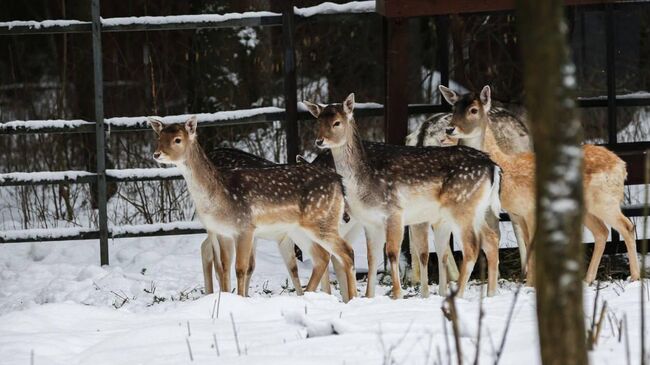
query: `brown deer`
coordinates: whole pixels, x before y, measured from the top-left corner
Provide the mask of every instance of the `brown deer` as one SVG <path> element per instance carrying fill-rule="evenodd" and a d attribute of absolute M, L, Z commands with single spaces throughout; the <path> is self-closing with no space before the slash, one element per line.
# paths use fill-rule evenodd
<path fill-rule="evenodd" d="M 353 264 L 354 260 L 352 248 L 339 235 L 339 224 L 343 217 L 344 199 L 341 177 L 328 170 L 309 165 L 281 165 L 262 168 L 252 168 L 227 170 L 218 168 L 211 162 L 198 142 L 197 133 L 197 120 L 194 115 L 183 124 L 164 125 L 154 122 L 151 126 L 158 135 L 158 145 L 153 157 L 157 162 L 177 165 L 184 177 L 200 220 L 210 235 L 219 235 L 233 239 L 236 247 L 235 263 L 238 295 L 247 296 L 251 270 L 251 261 L 254 235 L 262 236 L 286 233 L 295 241 L 309 239 L 320 245 L 332 255 L 344 268 L 347 284 L 347 299 L 356 296 L 356 283 Z"/>
<path fill-rule="evenodd" d="M 501 106 L 492 106 L 488 112 L 489 119 L 488 126 L 492 131 L 499 147 L 505 154 L 513 154 L 532 151 L 532 139 L 527 125 L 523 117 L 525 113 L 516 114 Z M 465 141 L 448 136 L 445 131 L 449 126 L 453 113 L 438 113 L 433 115 L 417 127 L 415 131 L 406 137 L 406 145 L 422 147 L 427 146 L 436 146 L 465 145 Z M 413 256 L 422 247 L 427 247 L 429 228 L 425 225 L 414 225 L 409 227 L 410 237 L 410 247 Z M 526 258 L 526 249 L 521 228 L 513 222 L 513 228 L 519 249 L 522 272 L 525 276 Z M 486 219 L 492 230 L 499 231 L 499 219 L 489 214 Z M 416 259 L 412 264 L 413 281 L 417 282 L 420 275 L 420 266 Z M 455 263 L 451 260 L 447 264 L 450 271 L 450 276 L 457 275 L 457 269 L 454 274 Z"/>
<path fill-rule="evenodd" d="M 449 136 L 463 140 L 465 144 L 486 152 L 500 165 L 503 170 L 501 193 L 502 206 L 509 214 L 512 220 L 517 222 L 524 232 L 524 236 L 528 252 L 535 232 L 535 159 L 533 153 L 523 153 L 508 155 L 501 150 L 491 128 L 487 128 L 491 103 L 490 86 L 485 86 L 479 94 L 471 93 L 460 96 L 448 88 L 440 87 L 441 92 L 446 100 L 453 106 L 453 115 L 450 126 L 446 132 Z M 625 163 L 615 154 L 603 147 L 585 144 L 582 149 L 583 155 L 583 189 L 585 205 L 584 225 L 593 233 L 595 240 L 595 247 L 587 273 L 585 281 L 590 284 L 595 278 L 609 232 L 606 225 L 610 225 L 624 237 L 628 253 L 631 276 L 632 281 L 639 278 L 639 271 L 634 228 L 632 222 L 622 214 L 620 208 L 624 194 L 624 184 L 627 174 Z M 534 269 L 532 258 L 528 263 L 527 281 L 532 286 Z"/>
<path fill-rule="evenodd" d="M 207 294 L 213 293 L 214 289 L 212 278 L 212 267 L 220 282 L 220 290 L 225 291 L 230 291 L 230 272 L 232 265 L 232 260 L 235 247 L 232 239 L 218 235 L 215 239 L 206 238 L 202 244 L 201 249 L 205 289 Z M 206 155 L 215 166 L 224 169 L 269 167 L 275 165 L 273 162 L 243 151 L 231 148 L 215 148 Z M 278 243 L 281 255 L 289 273 L 297 295 L 304 295 L 299 277 L 293 241 L 285 234 L 280 234 L 275 237 L 265 237 L 271 238 Z M 300 249 L 311 256 L 313 264 L 312 276 L 310 280 L 313 284 L 316 280 L 319 272 L 324 272 L 323 268 L 328 266 L 330 257 L 329 253 L 319 246 L 310 241 L 299 242 Z M 320 281 L 322 291 L 330 294 L 331 290 L 328 275 L 323 275 Z M 251 264 L 254 269 L 255 257 L 254 249 Z M 153 122 L 163 124 L 161 120 L 150 118 Z"/>
<path fill-rule="evenodd" d="M 413 266 L 419 268 L 418 263 L 422 263 L 422 267 L 427 267 L 429 254 L 428 243 L 428 225 L 426 223 L 410 226 L 421 228 L 413 230 L 413 234 L 410 241 Z M 382 160 L 393 153 L 393 146 L 375 142 L 367 141 L 362 141 L 363 146 L 368 155 L 372 156 L 377 160 Z M 369 282 L 376 281 L 371 277 L 376 270 L 370 268 L 370 264 L 378 265 L 377 259 L 382 256 L 381 247 L 367 240 L 368 245 L 367 249 L 369 261 Z M 443 254 L 438 255 L 439 265 L 440 269 L 446 266 L 449 280 L 457 280 L 459 275 L 457 266 L 452 255 L 447 255 L 447 262 L 442 262 Z M 328 168 L 335 169 L 334 159 L 331 150 L 327 149 L 320 152 L 311 163 Z M 429 294 L 428 279 L 428 270 L 418 271 L 417 276 L 417 281 L 421 283 L 421 295 L 426 298 Z M 358 237 L 363 229 L 362 225 L 356 220 L 352 219 L 348 224 L 354 226 L 346 228 L 350 232 L 345 235 L 346 240 L 354 239 L 353 237 Z M 443 277 L 443 281 L 439 291 L 440 295 L 445 295 L 446 291 L 446 281 Z M 369 285 L 367 289 L 366 295 L 370 297 L 374 295 L 373 288 Z M 436 246 L 438 251 L 441 249 Z M 420 226 L 424 226 L 423 230 Z"/>
<path fill-rule="evenodd" d="M 374 292 L 378 258 L 375 254 L 385 245 L 391 268 L 392 298 L 401 298 L 401 290 L 398 259 L 405 224 L 426 223 L 438 227 L 451 229 L 460 240 L 464 256 L 459 282 L 459 295 L 463 293 L 481 247 L 487 252 L 489 272 L 489 294 L 495 290 L 498 270 L 498 241 L 494 232 L 479 243 L 478 232 L 483 226 L 486 212 L 491 209 L 494 215 L 499 213 L 498 195 L 500 175 L 499 168 L 484 153 L 462 146 L 442 148 L 419 148 L 400 146 L 389 146 L 390 152 L 381 154 L 381 158 L 367 153 L 360 136 L 353 116 L 354 94 L 350 94 L 342 104 L 331 104 L 324 107 L 310 102 L 304 102 L 308 109 L 318 120 L 316 146 L 331 150 L 337 172 L 343 177 L 350 216 L 361 222 L 365 229 L 369 247 L 369 274 L 367 295 L 372 296 Z M 446 275 L 444 268 L 441 272 L 441 287 L 446 286 Z"/>

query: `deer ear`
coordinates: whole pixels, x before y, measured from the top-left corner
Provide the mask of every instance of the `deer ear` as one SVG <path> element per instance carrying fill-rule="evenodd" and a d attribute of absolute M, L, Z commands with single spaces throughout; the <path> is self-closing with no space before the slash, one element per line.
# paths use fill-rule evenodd
<path fill-rule="evenodd" d="M 303 101 L 303 103 L 309 112 L 317 119 L 322 111 L 322 108 L 317 104 L 307 101 Z"/>
<path fill-rule="evenodd" d="M 487 84 L 482 90 L 480 94 L 480 99 L 486 112 L 490 110 L 491 106 L 491 90 L 490 88 Z"/>
<path fill-rule="evenodd" d="M 345 113 L 348 114 L 352 114 L 355 104 L 355 97 L 354 93 L 350 93 L 343 103 L 343 108 Z"/>
<path fill-rule="evenodd" d="M 185 122 L 185 128 L 190 138 L 194 138 L 196 135 L 197 122 L 197 118 L 195 115 L 191 117 Z"/>
<path fill-rule="evenodd" d="M 158 136 L 161 132 L 163 128 L 163 125 L 161 120 L 157 118 L 152 117 L 148 117 L 148 121 L 152 128 Z"/>
<path fill-rule="evenodd" d="M 446 101 L 452 106 L 458 101 L 459 97 L 457 93 L 445 86 L 441 85 L 439 85 L 439 90 Z"/>

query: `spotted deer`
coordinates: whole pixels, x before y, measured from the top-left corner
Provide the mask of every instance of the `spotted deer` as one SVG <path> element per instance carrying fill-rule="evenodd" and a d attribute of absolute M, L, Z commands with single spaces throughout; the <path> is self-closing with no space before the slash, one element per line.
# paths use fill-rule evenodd
<path fill-rule="evenodd" d="M 185 180 L 199 218 L 211 237 L 218 234 L 235 241 L 235 264 L 237 280 L 237 294 L 247 296 L 251 270 L 251 261 L 254 237 L 286 233 L 293 241 L 310 240 L 316 242 L 331 254 L 334 261 L 338 260 L 344 269 L 347 283 L 347 299 L 356 297 L 356 286 L 353 251 L 346 241 L 341 238 L 338 227 L 343 215 L 344 202 L 343 187 L 340 176 L 328 170 L 309 165 L 282 165 L 258 168 L 235 169 L 231 170 L 215 167 L 197 141 L 197 120 L 194 115 L 183 124 L 164 125 L 155 122 L 150 124 L 158 136 L 158 144 L 153 157 L 157 162 L 177 165 Z"/>
<path fill-rule="evenodd" d="M 381 154 L 381 158 L 367 153 L 357 129 L 353 114 L 354 104 L 354 94 L 350 94 L 342 104 L 331 104 L 324 107 L 310 102 L 304 102 L 311 114 L 317 118 L 317 134 L 316 145 L 320 148 L 331 150 L 337 172 L 342 176 L 351 217 L 355 218 L 364 226 L 369 248 L 369 272 L 367 296 L 373 296 L 376 279 L 378 253 L 385 244 L 387 257 L 390 263 L 392 283 L 392 298 L 401 298 L 401 291 L 398 258 L 405 225 L 423 223 L 452 230 L 460 239 L 464 257 L 459 280 L 459 295 L 463 293 L 481 247 L 486 251 L 488 257 L 489 277 L 489 292 L 493 292 L 496 286 L 498 267 L 498 242 L 494 233 L 479 243 L 478 232 L 483 225 L 486 212 L 491 209 L 494 215 L 499 213 L 498 195 L 500 176 L 499 168 L 482 152 L 462 146 L 442 148 L 419 148 L 400 146 L 390 146 L 390 153 Z M 440 286 L 446 288 L 446 273 L 444 269 L 440 271 Z"/>
<path fill-rule="evenodd" d="M 214 287 L 212 279 L 212 268 L 214 267 L 222 291 L 230 291 L 230 273 L 234 249 L 234 241 L 227 237 L 217 235 L 217 237 L 206 238 L 202 244 L 201 249 L 205 289 L 207 294 L 213 293 Z M 208 159 L 216 166 L 221 169 L 256 168 L 273 166 L 275 163 L 243 151 L 231 148 L 215 148 L 207 154 Z M 303 290 L 300 282 L 293 241 L 285 234 L 278 234 L 277 237 L 265 237 L 274 239 L 278 244 L 281 255 L 289 273 L 297 295 L 303 295 Z M 321 247 L 308 240 L 298 243 L 299 247 L 312 258 L 313 268 L 310 283 L 315 283 L 318 279 L 316 275 L 329 265 L 330 254 Z M 322 291 L 330 294 L 331 290 L 328 275 L 322 275 L 320 282 Z M 255 249 L 251 258 L 251 264 L 254 270 L 255 256 Z M 162 123 L 162 121 L 152 118 L 154 123 Z M 307 288 L 311 288 L 309 283 Z"/>
<path fill-rule="evenodd" d="M 515 113 L 501 106 L 492 106 L 488 112 L 488 126 L 492 131 L 499 147 L 505 154 L 513 154 L 532 151 L 532 139 L 524 117 L 526 113 Z M 465 145 L 465 141 L 447 135 L 446 131 L 449 127 L 453 113 L 436 113 L 417 127 L 415 131 L 406 137 L 406 145 L 422 147 L 427 146 L 438 146 Z M 409 227 L 410 237 L 410 247 L 412 255 L 416 253 L 419 247 L 427 246 L 429 231 L 427 225 L 415 225 Z M 516 240 L 520 250 L 520 259 L 522 271 L 525 275 L 526 259 L 526 249 L 521 228 L 513 222 L 513 228 Z M 489 214 L 486 218 L 488 225 L 498 232 L 499 228 L 499 219 Z M 414 282 L 417 282 L 420 275 L 420 265 L 416 259 L 412 264 L 412 273 Z M 449 268 L 454 269 L 451 264 Z"/>
<path fill-rule="evenodd" d="M 420 236 L 411 236 L 411 252 L 414 264 L 421 263 L 423 267 L 427 267 L 429 254 L 428 243 L 428 225 L 424 222 L 425 234 L 422 229 L 414 230 L 415 234 L 420 234 Z M 374 159 L 380 161 L 393 153 L 394 146 L 368 141 L 362 141 L 363 146 L 368 155 Z M 459 273 L 454 259 L 452 255 L 447 255 L 447 261 L 442 263 L 443 255 L 438 255 L 439 267 L 446 267 L 449 280 L 457 280 Z M 325 149 L 320 152 L 312 162 L 314 164 L 333 169 L 335 169 L 335 165 L 331 150 Z M 421 288 L 421 295 L 427 298 L 429 294 L 428 279 L 428 270 L 417 272 L 417 282 L 422 283 Z M 376 244 L 369 244 L 367 248 L 369 263 L 376 262 L 377 258 L 382 256 L 381 248 Z M 351 233 L 345 235 L 346 239 L 360 236 L 363 227 L 358 221 L 353 219 L 348 224 L 352 224 L 357 229 L 355 234 L 353 228 L 347 228 Z M 372 296 L 372 290 L 369 285 L 366 295 Z M 447 289 L 442 288 L 441 293 L 443 296 Z M 410 227 L 421 226 L 415 225 Z"/>
<path fill-rule="evenodd" d="M 503 170 L 501 193 L 502 206 L 509 214 L 512 220 L 517 222 L 524 232 L 525 245 L 529 250 L 535 231 L 535 156 L 531 153 L 506 154 L 499 146 L 491 128 L 487 128 L 491 103 L 490 86 L 485 86 L 479 94 L 471 93 L 460 96 L 451 90 L 441 86 L 440 90 L 445 98 L 453 107 L 453 116 L 446 134 L 464 141 L 467 145 L 489 153 L 492 159 L 500 165 Z M 595 278 L 609 232 L 607 225 L 613 226 L 623 236 L 626 244 L 629 260 L 631 279 L 636 281 L 639 277 L 639 271 L 634 228 L 632 222 L 622 214 L 620 207 L 624 196 L 624 184 L 627 174 L 625 163 L 615 154 L 603 147 L 585 144 L 582 148 L 583 156 L 583 190 L 585 206 L 584 224 L 593 233 L 595 240 L 595 248 L 584 280 L 590 284 Z M 534 269 L 532 257 L 528 263 L 527 281 L 532 286 Z"/>

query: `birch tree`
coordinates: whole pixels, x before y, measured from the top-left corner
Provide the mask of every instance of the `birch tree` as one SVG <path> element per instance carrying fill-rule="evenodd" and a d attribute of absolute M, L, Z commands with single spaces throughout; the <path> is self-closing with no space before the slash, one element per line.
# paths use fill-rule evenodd
<path fill-rule="evenodd" d="M 536 223 L 537 227 L 533 245 L 537 294 L 537 311 L 542 362 L 546 365 L 587 364 L 582 293 L 582 222 L 583 218 L 581 127 L 575 112 L 573 93 L 575 85 L 575 68 L 570 59 L 566 38 L 567 28 L 565 23 L 563 0 L 517 0 L 517 22 L 524 63 L 524 86 L 526 94 L 526 105 L 529 112 L 536 152 Z"/>

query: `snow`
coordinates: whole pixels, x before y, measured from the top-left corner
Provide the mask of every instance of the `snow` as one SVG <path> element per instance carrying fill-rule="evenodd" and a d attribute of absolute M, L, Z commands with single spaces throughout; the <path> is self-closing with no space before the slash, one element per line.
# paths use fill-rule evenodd
<path fill-rule="evenodd" d="M 259 108 L 244 109 L 229 111 L 223 111 L 212 113 L 187 114 L 161 117 L 157 117 L 163 120 L 164 124 L 183 123 L 195 114 L 199 123 L 234 120 L 259 116 L 269 113 L 280 113 L 284 112 L 284 108 L 272 107 L 261 107 Z M 131 127 L 148 127 L 147 116 L 139 116 L 137 117 L 115 117 L 105 119 L 105 124 L 110 126 Z"/>
<path fill-rule="evenodd" d="M 20 21 L 0 22 L 0 27 L 6 27 L 10 29 L 21 26 L 36 29 L 46 28 L 53 27 L 62 27 L 74 25 L 87 24 L 92 24 L 86 21 L 70 20 L 46 20 L 44 21 Z"/>
<path fill-rule="evenodd" d="M 47 128 L 74 128 L 89 124 L 95 124 L 90 122 L 82 120 L 27 120 L 29 121 L 21 120 L 17 120 L 4 123 L 0 123 L 0 131 L 4 130 L 17 129 L 33 129 L 35 130 Z"/>
<path fill-rule="evenodd" d="M 91 228 L 75 227 L 69 228 L 59 228 L 53 229 L 49 228 L 45 229 L 13 230 L 0 231 L 0 241 L 33 239 L 36 238 L 44 239 L 48 238 L 53 239 L 67 238 L 81 235 L 81 234 L 95 231 Z"/>
<path fill-rule="evenodd" d="M 69 170 L 69 171 L 34 172 L 17 172 L 0 174 L 0 183 L 9 182 L 34 182 L 60 180 L 75 180 L 80 177 L 91 176 L 95 176 L 95 174 L 90 172 Z"/>
<path fill-rule="evenodd" d="M 106 175 L 117 179 L 149 178 L 160 178 L 175 177 L 182 176 L 180 170 L 177 168 L 134 168 L 130 169 L 106 169 Z"/>
<path fill-rule="evenodd" d="M 2 245 L 0 257 L 0 356 L 5 364 L 27 364 L 32 356 L 35 364 L 61 364 L 82 363 L 105 364 L 125 363 L 174 364 L 191 362 L 187 342 L 190 346 L 194 363 L 281 364 L 377 364 L 394 363 L 431 364 L 440 357 L 447 364 L 446 342 L 450 342 L 452 358 L 454 352 L 450 326 L 442 316 L 443 299 L 435 295 L 427 299 L 413 298 L 394 301 L 383 295 L 373 299 L 358 298 L 344 305 L 335 294 L 311 293 L 299 298 L 286 287 L 287 275 L 275 243 L 258 241 L 256 270 L 252 278 L 252 298 L 244 298 L 229 294 L 203 296 L 200 247 L 204 234 L 156 238 L 118 239 L 110 241 L 110 266 L 98 266 L 99 248 L 95 241 Z M 541 364 L 538 353 L 534 291 L 524 287 L 518 296 L 500 364 Z M 627 317 L 632 359 L 639 359 L 640 283 L 606 282 L 598 297 L 608 303 L 608 312 L 618 320 Z M 501 281 L 497 296 L 483 300 L 485 314 L 481 347 L 481 363 L 493 363 L 494 347 L 501 339 L 514 295 L 516 284 Z M 457 299 L 462 344 L 466 364 L 474 357 L 480 294 L 475 281 L 464 299 Z M 619 343 L 616 322 L 606 320 L 596 350 L 590 354 L 592 364 L 616 364 L 625 356 L 625 340 Z M 585 286 L 585 313 L 591 316 L 595 290 Z M 300 279 L 305 283 L 312 266 L 308 262 L 299 264 Z M 232 315 L 241 355 L 237 351 Z M 389 286 L 380 286 L 378 293 L 388 292 Z M 216 336 L 219 353 L 214 347 Z"/>
<path fill-rule="evenodd" d="M 150 224 L 136 225 L 112 226 L 108 227 L 112 236 L 128 234 L 146 233 L 150 233 L 162 231 L 171 231 L 177 229 L 196 229 L 203 230 L 203 227 L 201 223 L 197 221 L 189 221 L 185 222 L 161 223 Z"/>
<path fill-rule="evenodd" d="M 294 13 L 299 16 L 306 17 L 323 14 L 341 14 L 364 13 L 375 12 L 375 0 L 369 1 L 354 1 L 341 4 L 338 4 L 330 2 L 325 2 L 314 6 L 302 8 L 294 7 Z"/>
<path fill-rule="evenodd" d="M 257 11 L 255 12 L 217 14 L 205 14 L 183 15 L 157 16 L 127 17 L 103 18 L 101 20 L 103 26 L 107 27 L 140 24 L 153 24 L 158 25 L 162 24 L 183 23 L 192 23 L 196 24 L 205 23 L 213 23 L 252 18 L 276 16 L 280 16 L 282 14 L 265 11 Z"/>

